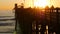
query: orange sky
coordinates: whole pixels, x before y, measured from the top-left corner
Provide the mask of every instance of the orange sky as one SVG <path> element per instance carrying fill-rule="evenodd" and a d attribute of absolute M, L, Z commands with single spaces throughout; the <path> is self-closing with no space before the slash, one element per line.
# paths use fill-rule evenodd
<path fill-rule="evenodd" d="M 9 10 L 13 9 L 15 3 L 16 3 L 20 5 L 21 2 L 22 4 L 23 0 L 0 0 L 0 10 Z M 50 5 L 54 5 L 54 7 L 60 7 L 60 0 L 48 0 L 50 3 L 51 1 Z M 33 3 L 32 0 L 25 0 L 25 7 L 33 6 L 32 3 Z"/>

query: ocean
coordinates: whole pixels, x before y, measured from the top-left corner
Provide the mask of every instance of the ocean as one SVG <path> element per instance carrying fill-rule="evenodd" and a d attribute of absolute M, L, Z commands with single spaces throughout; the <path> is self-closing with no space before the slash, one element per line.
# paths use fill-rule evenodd
<path fill-rule="evenodd" d="M 14 11 L 10 10 L 0 10 L 0 33 L 4 33 L 13 32 L 15 31 L 15 15 Z"/>

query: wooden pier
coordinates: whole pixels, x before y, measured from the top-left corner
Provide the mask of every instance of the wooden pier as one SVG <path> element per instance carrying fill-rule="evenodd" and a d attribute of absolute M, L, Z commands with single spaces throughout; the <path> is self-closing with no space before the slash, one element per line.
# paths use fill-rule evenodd
<path fill-rule="evenodd" d="M 60 8 L 52 8 L 54 7 L 50 8 L 41 9 L 35 8 L 28 7 L 30 8 L 24 8 L 24 6 L 21 6 L 19 9 L 16 3 L 15 6 L 15 12 L 16 24 L 16 28 L 19 23 L 19 27 L 21 32 L 16 34 L 21 34 L 19 33 L 24 34 L 39 34 L 39 31 L 41 33 L 40 34 L 44 34 L 44 32 L 47 32 L 47 30 L 48 29 L 48 32 L 48 33 L 45 33 L 47 34 L 55 32 L 57 33 L 55 34 L 60 34 L 59 31 L 60 33 L 60 26 L 59 28 L 60 24 Z M 48 25 L 48 28 L 47 29 L 46 29 L 46 25 Z M 43 10 L 45 11 L 42 11 Z M 18 23 L 18 24 L 17 25 L 17 23 Z M 40 27 L 40 30 L 39 29 Z M 16 30 L 17 32 L 17 29 Z"/>

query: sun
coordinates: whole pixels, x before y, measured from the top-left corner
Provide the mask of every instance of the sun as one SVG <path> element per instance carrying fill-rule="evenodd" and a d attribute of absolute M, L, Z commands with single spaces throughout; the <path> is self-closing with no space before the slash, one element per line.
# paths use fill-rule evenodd
<path fill-rule="evenodd" d="M 48 5 L 48 4 L 47 0 L 34 0 L 34 6 L 39 7 L 46 8 L 44 7 Z"/>

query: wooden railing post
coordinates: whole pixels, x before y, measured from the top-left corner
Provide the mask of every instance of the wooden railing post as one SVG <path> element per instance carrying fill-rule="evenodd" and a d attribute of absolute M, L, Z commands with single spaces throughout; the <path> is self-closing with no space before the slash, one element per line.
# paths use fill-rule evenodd
<path fill-rule="evenodd" d="M 14 7 L 15 11 L 15 22 L 16 20 L 15 25 L 15 31 L 17 31 L 17 4 L 15 4 L 15 9 Z"/>

